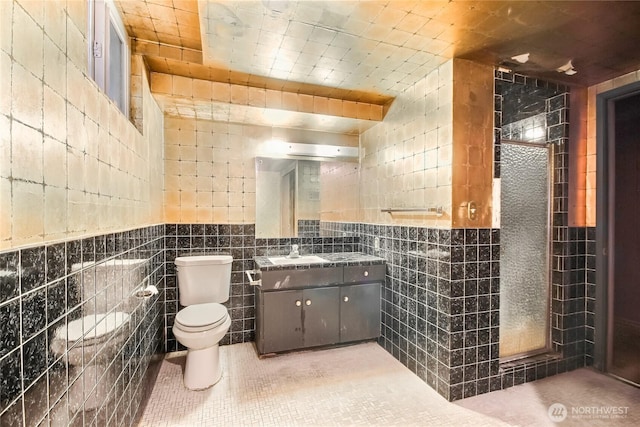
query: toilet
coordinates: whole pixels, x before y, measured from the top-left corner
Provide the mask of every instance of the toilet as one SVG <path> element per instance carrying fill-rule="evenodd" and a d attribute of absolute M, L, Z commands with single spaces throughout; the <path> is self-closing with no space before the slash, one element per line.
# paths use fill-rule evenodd
<path fill-rule="evenodd" d="M 74 413 L 82 410 L 87 411 L 97 409 L 103 404 L 118 376 L 113 361 L 121 350 L 131 332 L 129 311 L 134 308 L 134 299 L 133 292 L 143 281 L 146 275 L 148 259 L 113 259 L 106 261 L 89 261 L 72 265 L 72 272 L 80 274 L 81 278 L 78 282 L 80 294 L 83 302 L 92 301 L 92 304 L 83 303 L 81 317 L 70 321 L 55 330 L 50 340 L 50 347 L 52 354 L 62 359 L 67 364 L 70 378 L 77 378 L 70 387 L 68 393 L 69 408 Z M 94 390 L 85 390 L 83 383 L 94 384 L 101 378 Z"/>
<path fill-rule="evenodd" d="M 223 255 L 176 257 L 175 262 L 178 280 L 180 304 L 185 307 L 177 313 L 172 330 L 177 341 L 188 348 L 183 380 L 185 387 L 192 390 L 201 390 L 211 387 L 219 381 L 222 375 L 219 359 L 219 343 L 230 328 L 231 319 L 225 306 L 221 304 L 229 299 L 232 257 Z"/>
<path fill-rule="evenodd" d="M 92 314 L 69 322 L 67 326 L 59 327 L 54 333 L 50 346 L 54 354 L 61 355 L 68 365 L 69 373 L 69 378 L 79 377 L 70 387 L 68 393 L 70 410 L 76 412 L 82 409 L 86 411 L 96 409 L 102 404 L 116 378 L 117 374 L 109 365 L 117 353 L 121 350 L 123 343 L 128 336 L 125 332 L 130 318 L 129 314 L 122 312 L 113 312 L 99 315 Z M 98 383 L 98 388 L 91 394 L 85 392 L 83 386 L 85 378 L 94 380 L 104 374 L 105 377 Z"/>

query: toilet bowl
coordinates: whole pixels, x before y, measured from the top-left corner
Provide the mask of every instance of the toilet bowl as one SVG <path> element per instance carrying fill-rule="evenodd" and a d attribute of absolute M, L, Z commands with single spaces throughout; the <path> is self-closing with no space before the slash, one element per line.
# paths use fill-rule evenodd
<path fill-rule="evenodd" d="M 183 379 L 186 388 L 194 390 L 205 389 L 217 383 L 223 374 L 220 365 L 218 344 L 229 329 L 231 324 L 231 319 L 225 307 L 217 303 L 205 303 L 188 306 L 177 313 L 173 328 L 173 333 L 179 343 L 188 348 L 188 355 Z"/>
<path fill-rule="evenodd" d="M 110 363 L 119 350 L 128 334 L 123 333 L 130 318 L 129 314 L 122 312 L 113 312 L 106 314 L 93 314 L 71 321 L 65 326 L 61 326 L 55 331 L 50 347 L 54 354 L 61 357 L 66 361 L 69 371 L 69 378 L 78 378 L 71 386 L 68 393 L 70 409 L 74 411 L 97 409 L 103 402 L 115 380 L 116 373 Z M 95 383 L 98 378 L 97 388 L 88 387 L 85 391 L 85 378 L 87 384 Z"/>

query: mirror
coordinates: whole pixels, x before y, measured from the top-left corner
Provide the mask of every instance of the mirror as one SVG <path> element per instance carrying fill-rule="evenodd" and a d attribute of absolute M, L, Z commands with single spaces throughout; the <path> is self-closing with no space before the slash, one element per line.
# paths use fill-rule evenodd
<path fill-rule="evenodd" d="M 334 204 L 340 204 L 340 210 L 345 204 L 345 210 L 354 209 L 357 204 L 352 201 L 358 197 L 349 196 L 350 203 L 345 203 L 335 196 L 336 192 L 347 193 L 355 193 L 357 188 L 357 174 L 353 174 L 354 164 L 345 162 L 284 158 L 256 157 L 256 238 L 312 237 L 320 235 L 320 227 L 321 213 L 326 220 L 334 219 L 333 213 L 337 208 Z M 356 183 L 349 186 L 345 184 L 344 171 L 339 173 L 339 179 L 334 172 L 349 164 L 354 178 L 348 181 Z M 323 193 L 328 200 L 323 202 L 320 197 Z"/>

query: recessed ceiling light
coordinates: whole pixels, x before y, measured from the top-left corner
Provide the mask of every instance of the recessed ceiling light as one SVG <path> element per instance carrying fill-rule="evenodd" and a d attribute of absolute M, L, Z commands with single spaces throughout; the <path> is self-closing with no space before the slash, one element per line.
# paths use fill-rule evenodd
<path fill-rule="evenodd" d="M 577 73 L 572 64 L 572 60 L 569 60 L 567 63 L 556 69 L 557 72 L 564 73 L 567 75 L 573 75 Z"/>
<path fill-rule="evenodd" d="M 561 66 L 556 69 L 559 72 L 565 72 L 573 68 L 572 61 L 573 60 L 569 60 L 567 63 Z"/>
<path fill-rule="evenodd" d="M 523 64 L 527 62 L 529 59 L 530 53 L 526 53 L 518 55 L 511 57 L 511 59 L 512 59 L 519 63 Z"/>
<path fill-rule="evenodd" d="M 281 0 L 262 0 L 263 5 L 274 15 L 280 15 L 289 8 L 289 2 Z"/>

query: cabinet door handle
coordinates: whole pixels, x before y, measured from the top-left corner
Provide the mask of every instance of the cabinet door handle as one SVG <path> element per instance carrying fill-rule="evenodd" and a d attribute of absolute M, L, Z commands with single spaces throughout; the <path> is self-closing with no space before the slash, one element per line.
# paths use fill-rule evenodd
<path fill-rule="evenodd" d="M 310 301 L 309 299 L 305 301 L 305 303 L 308 307 L 309 306 L 311 305 L 311 299 Z"/>
<path fill-rule="evenodd" d="M 349 301 L 349 297 L 348 296 L 344 296 L 343 299 L 344 302 L 348 302 Z"/>
<path fill-rule="evenodd" d="M 298 308 L 299 307 L 302 305 L 302 302 L 299 300 L 296 300 L 295 304 Z"/>

